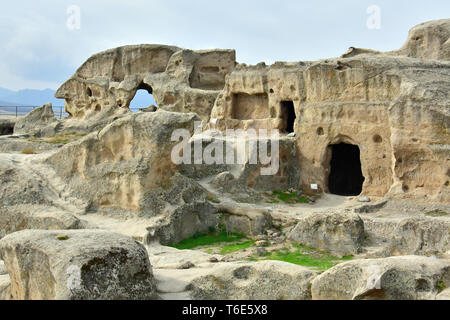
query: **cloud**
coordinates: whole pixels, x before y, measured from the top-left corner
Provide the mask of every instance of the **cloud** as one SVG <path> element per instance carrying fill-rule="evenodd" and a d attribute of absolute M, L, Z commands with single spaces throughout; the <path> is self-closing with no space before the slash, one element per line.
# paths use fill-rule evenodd
<path fill-rule="evenodd" d="M 235 48 L 238 61 L 253 64 L 262 61 L 269 63 L 280 60 L 292 61 L 301 60 L 312 60 L 340 55 L 350 46 L 368 47 L 379 50 L 392 50 L 400 47 L 406 38 L 408 29 L 421 22 L 450 17 L 450 3 L 446 0 L 424 1 L 353 0 L 331 1 L 320 0 L 312 1 L 277 0 L 236 0 L 220 1 L 206 0 L 144 0 L 122 1 L 100 0 L 95 1 L 81 0 L 38 1 L 26 0 L 4 3 L 0 15 L 0 36 L 2 43 L 0 54 L 0 86 L 14 89 L 27 88 L 42 89 L 46 87 L 55 88 L 70 76 L 83 61 L 96 52 L 120 45 L 143 43 L 165 43 L 193 49 L 218 48 Z M 366 25 L 368 7 L 374 4 L 382 9 L 381 30 L 369 30 Z M 68 17 L 67 8 L 71 5 L 78 5 L 81 10 L 81 29 L 70 31 L 66 25 Z"/>

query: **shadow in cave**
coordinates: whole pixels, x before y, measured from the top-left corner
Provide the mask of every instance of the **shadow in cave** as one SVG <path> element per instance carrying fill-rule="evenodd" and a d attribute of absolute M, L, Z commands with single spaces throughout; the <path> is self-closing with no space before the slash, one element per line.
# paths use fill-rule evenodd
<path fill-rule="evenodd" d="M 296 117 L 294 105 L 293 101 L 282 101 L 281 104 L 281 111 L 282 117 L 285 123 L 284 124 L 285 130 L 284 128 L 285 133 L 290 133 L 294 132 L 294 126 Z"/>
<path fill-rule="evenodd" d="M 363 183 L 365 179 L 362 174 L 360 158 L 360 151 L 358 146 L 349 144 L 342 143 L 330 146 L 332 155 L 330 163 L 330 172 L 328 180 L 328 188 L 330 193 L 338 195 L 351 196 L 359 195 L 362 190 Z"/>

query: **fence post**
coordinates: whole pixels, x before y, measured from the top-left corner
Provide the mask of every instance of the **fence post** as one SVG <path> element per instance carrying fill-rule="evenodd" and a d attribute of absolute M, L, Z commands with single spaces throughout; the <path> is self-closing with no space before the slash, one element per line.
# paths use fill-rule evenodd
<path fill-rule="evenodd" d="M 18 115 L 18 106 L 15 107 L 16 119 Z"/>

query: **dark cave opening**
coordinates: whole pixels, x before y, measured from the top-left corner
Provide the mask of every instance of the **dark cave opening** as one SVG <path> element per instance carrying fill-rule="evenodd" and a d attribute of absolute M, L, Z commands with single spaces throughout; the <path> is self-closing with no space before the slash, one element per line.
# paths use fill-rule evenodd
<path fill-rule="evenodd" d="M 328 180 L 328 188 L 330 193 L 345 196 L 352 196 L 359 195 L 362 191 L 363 183 L 365 179 L 362 174 L 359 147 L 355 145 L 342 143 L 329 146 L 331 150 L 330 172 Z"/>
<path fill-rule="evenodd" d="M 14 124 L 15 123 L 6 121 L 4 122 L 0 122 L 0 136 L 5 135 L 12 135 L 14 131 Z"/>
<path fill-rule="evenodd" d="M 282 101 L 281 104 L 281 113 L 282 117 L 285 122 L 285 128 L 284 130 L 286 133 L 290 133 L 294 132 L 294 126 L 296 117 L 294 105 L 293 101 Z"/>

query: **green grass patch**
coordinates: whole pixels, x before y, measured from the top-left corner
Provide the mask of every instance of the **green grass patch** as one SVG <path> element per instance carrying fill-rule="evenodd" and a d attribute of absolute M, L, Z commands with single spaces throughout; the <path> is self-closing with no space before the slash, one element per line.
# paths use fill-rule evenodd
<path fill-rule="evenodd" d="M 439 293 L 446 289 L 446 286 L 444 281 L 439 281 L 439 283 L 438 281 L 436 285 L 438 289 L 438 291 Z"/>
<path fill-rule="evenodd" d="M 190 238 L 183 240 L 176 244 L 171 245 L 172 247 L 183 250 L 184 249 L 192 249 L 200 246 L 204 246 L 211 245 L 219 243 L 225 243 L 236 242 L 246 237 L 242 234 L 228 233 L 225 231 L 219 231 L 217 232 L 199 233 Z"/>
<path fill-rule="evenodd" d="M 254 241 L 250 240 L 251 241 L 247 241 L 240 243 L 228 245 L 225 246 L 221 249 L 220 254 L 224 255 L 238 251 L 249 248 L 250 247 L 254 245 L 255 243 Z"/>
<path fill-rule="evenodd" d="M 318 271 L 324 271 L 331 268 L 337 264 L 346 261 L 352 260 L 354 256 L 347 256 L 340 258 L 332 256 L 325 252 L 319 251 L 314 248 L 300 244 L 292 244 L 292 248 L 285 247 L 278 251 L 270 253 L 267 257 L 261 258 L 263 260 L 273 260 L 282 261 L 299 265 L 312 268 Z M 253 257 L 251 258 L 258 259 Z"/>
<path fill-rule="evenodd" d="M 335 257 L 325 254 L 321 253 L 317 254 L 308 254 L 302 253 L 300 249 L 288 252 L 281 252 L 279 251 L 274 253 L 266 259 L 269 260 L 275 260 L 282 261 L 308 267 L 315 269 L 319 271 L 323 271 L 327 270 L 331 268 L 340 262 L 349 260 L 353 259 L 353 256 L 349 256 L 341 258 Z"/>
<path fill-rule="evenodd" d="M 302 203 L 309 203 L 309 201 L 306 197 L 299 195 L 298 194 L 294 192 L 289 192 L 281 191 L 275 190 L 277 191 L 273 191 L 271 196 L 275 199 L 268 200 L 268 203 L 278 203 L 281 201 L 285 203 L 291 204 Z M 277 202 L 273 202 L 274 201 L 279 201 Z"/>
<path fill-rule="evenodd" d="M 436 209 L 425 213 L 425 215 L 434 217 L 438 217 L 447 216 L 448 214 L 448 213 L 444 211 L 439 209 Z"/>

